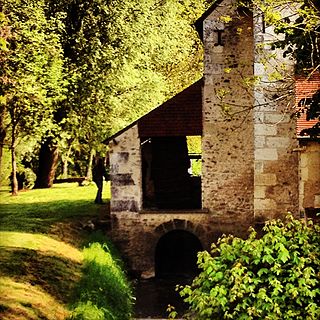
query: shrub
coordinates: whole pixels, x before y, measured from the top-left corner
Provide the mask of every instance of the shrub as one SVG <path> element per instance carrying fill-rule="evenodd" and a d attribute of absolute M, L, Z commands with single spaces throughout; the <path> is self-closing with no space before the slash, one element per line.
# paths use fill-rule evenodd
<path fill-rule="evenodd" d="M 96 243 L 92 243 L 89 247 L 84 249 L 84 260 L 83 275 L 77 287 L 76 291 L 74 307 L 70 319 L 85 320 L 99 319 L 116 320 L 124 320 L 131 319 L 132 315 L 132 308 L 133 304 L 132 291 L 124 273 L 118 263 L 111 254 L 107 246 Z M 90 314 L 94 314 L 95 318 Z"/>
<path fill-rule="evenodd" d="M 258 239 L 256 232 L 252 229 L 248 239 L 244 240 L 233 236 L 224 236 L 219 240 L 217 245 L 213 244 L 211 253 L 205 251 L 198 254 L 198 262 L 201 272 L 194 280 L 191 286 L 181 287 L 180 294 L 189 305 L 189 315 L 194 319 L 288 319 L 320 319 L 320 227 L 310 221 L 306 223 L 288 216 L 285 221 L 276 220 L 268 222 L 264 228 L 264 235 Z"/>
<path fill-rule="evenodd" d="M 92 304 L 92 302 L 88 301 L 84 303 L 79 303 L 75 308 L 69 318 L 71 320 L 105 320 L 106 318 L 105 316 L 106 310 L 102 309 L 100 309 L 95 305 Z"/>

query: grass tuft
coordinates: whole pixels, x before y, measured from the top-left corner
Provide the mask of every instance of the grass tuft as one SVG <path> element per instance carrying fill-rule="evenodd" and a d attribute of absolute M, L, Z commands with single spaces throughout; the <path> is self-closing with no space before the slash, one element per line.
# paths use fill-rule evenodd
<path fill-rule="evenodd" d="M 64 306 L 38 286 L 34 286 L 27 283 L 21 283 L 7 277 L 2 277 L 0 280 L 0 291 L 2 294 L 1 302 L 0 317 L 2 320 L 21 319 L 37 319 L 60 320 L 64 319 L 68 316 L 69 312 Z"/>
<path fill-rule="evenodd" d="M 79 282 L 76 291 L 74 309 L 70 319 L 92 319 L 85 316 L 90 313 L 94 308 L 97 318 L 103 311 L 104 319 L 117 319 L 122 320 L 131 319 L 133 305 L 132 290 L 123 271 L 117 262 L 110 253 L 108 247 L 99 243 L 94 243 L 83 250 L 84 258 L 84 265 L 83 276 Z"/>

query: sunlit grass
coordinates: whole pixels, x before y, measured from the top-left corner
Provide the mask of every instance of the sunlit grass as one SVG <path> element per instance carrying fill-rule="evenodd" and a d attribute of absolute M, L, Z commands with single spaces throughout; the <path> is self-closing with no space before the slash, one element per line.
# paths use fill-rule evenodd
<path fill-rule="evenodd" d="M 69 320 L 92 319 L 107 319 L 128 320 L 132 318 L 132 311 L 133 301 L 132 290 L 119 263 L 109 249 L 107 244 L 94 243 L 83 250 L 84 258 L 84 270 L 83 275 L 76 288 L 74 300 L 74 309 Z"/>
<path fill-rule="evenodd" d="M 22 283 L 7 277 L 2 277 L 0 280 L 0 290 L 1 294 L 0 309 L 1 320 L 35 319 L 61 320 L 66 318 L 69 313 L 66 307 L 38 286 L 35 286 L 28 283 Z"/>
<path fill-rule="evenodd" d="M 62 257 L 77 262 L 81 262 L 82 258 L 82 253 L 77 249 L 70 245 L 60 241 L 58 241 L 47 236 L 39 234 L 33 234 L 13 232 L 0 232 L 0 247 L 27 249 L 36 250 L 48 255 Z"/>
<path fill-rule="evenodd" d="M 79 199 L 91 201 L 95 200 L 96 190 L 97 190 L 95 184 L 91 183 L 87 185 L 83 186 L 79 186 L 78 183 L 62 183 L 60 184 L 55 184 L 52 188 L 46 189 L 35 189 L 23 191 L 19 192 L 18 196 L 12 196 L 8 187 L 1 187 L 0 190 L 1 197 L 0 198 L 0 204 L 25 204 L 47 202 L 45 203 L 56 202 L 65 200 L 74 201 L 78 201 Z M 105 183 L 103 198 L 109 198 L 110 196 L 109 183 Z"/>
<path fill-rule="evenodd" d="M 64 221 L 75 217 L 88 216 L 97 216 L 101 209 L 99 205 L 94 204 L 95 195 L 97 190 L 94 184 L 81 187 L 76 183 L 71 184 L 58 184 L 49 189 L 41 189 L 25 191 L 20 192 L 18 196 L 12 196 L 7 188 L 0 188 L 0 230 L 5 231 L 19 231 L 35 233 L 46 233 L 53 224 L 60 221 Z M 103 196 L 105 200 L 110 198 L 110 193 L 108 184 L 106 183 Z"/>
<path fill-rule="evenodd" d="M 68 315 L 67 308 L 67 304 L 70 300 L 76 283 L 80 280 L 83 256 L 82 252 L 75 247 L 42 234 L 33 234 L 21 232 L 12 232 L 2 231 L 0 234 L 0 292 L 5 292 L 5 295 L 1 295 L 0 302 L 0 319 L 64 319 Z"/>

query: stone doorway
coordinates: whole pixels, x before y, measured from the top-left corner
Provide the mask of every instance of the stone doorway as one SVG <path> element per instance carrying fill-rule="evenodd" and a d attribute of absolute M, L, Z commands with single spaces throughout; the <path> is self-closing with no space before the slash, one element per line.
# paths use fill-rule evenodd
<path fill-rule="evenodd" d="M 145 139 L 141 144 L 142 166 L 143 209 L 150 209 L 158 210 L 169 209 L 201 209 L 201 181 L 200 177 L 193 177 L 191 168 L 192 160 L 201 160 L 201 154 L 189 154 L 186 136 L 172 136 L 168 137 L 154 137 Z"/>

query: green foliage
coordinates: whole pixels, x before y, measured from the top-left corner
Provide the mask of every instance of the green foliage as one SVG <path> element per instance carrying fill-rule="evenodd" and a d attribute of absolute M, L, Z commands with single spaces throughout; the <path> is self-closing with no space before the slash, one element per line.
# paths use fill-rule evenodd
<path fill-rule="evenodd" d="M 39 140 L 45 132 L 54 126 L 53 117 L 56 105 L 64 99 L 65 85 L 62 54 L 62 50 L 58 35 L 53 32 L 55 21 L 45 16 L 45 0 L 35 1 L 8 0 L 1 7 L 0 34 L 5 34 L 5 45 L 0 47 L 0 94 L 1 98 L 0 111 L 0 121 L 1 145 L 6 139 L 11 148 L 12 158 L 12 178 L 13 184 L 12 193 L 16 195 L 18 190 L 16 171 L 16 158 L 15 149 L 23 138 L 30 137 Z"/>
<path fill-rule="evenodd" d="M 105 317 L 106 310 L 104 309 L 100 309 L 90 301 L 86 301 L 88 302 L 80 303 L 78 304 L 73 311 L 71 315 L 68 319 L 73 320 L 96 320 L 113 319 L 113 318 L 110 314 L 110 318 Z"/>
<path fill-rule="evenodd" d="M 70 319 L 117 319 L 122 320 L 131 319 L 132 315 L 132 308 L 133 302 L 132 291 L 124 273 L 110 252 L 107 245 L 102 245 L 98 243 L 94 243 L 83 250 L 84 260 L 83 276 L 79 282 L 76 295 L 75 307 Z M 93 315 L 91 318 L 91 311 Z"/>
<path fill-rule="evenodd" d="M 187 138 L 188 152 L 192 154 L 196 154 L 201 155 L 202 151 L 201 144 L 201 136 L 188 136 Z M 202 160 L 200 159 L 192 159 L 191 162 L 192 175 L 195 176 L 201 176 L 202 166 Z"/>
<path fill-rule="evenodd" d="M 61 40 L 70 81 L 68 98 L 65 107 L 69 111 L 64 117 L 65 127 L 76 142 L 83 137 L 91 144 L 101 141 L 158 105 L 164 100 L 201 76 L 201 45 L 196 32 L 190 25 L 204 11 L 207 4 L 202 1 L 177 0 L 160 2 L 153 0 L 138 1 L 128 0 L 123 1 L 113 0 L 107 3 L 97 0 L 91 2 L 62 0 L 58 1 L 49 1 L 48 15 L 60 17 L 62 27 Z"/>
<path fill-rule="evenodd" d="M 55 106 L 64 96 L 64 88 L 62 52 L 58 37 L 53 31 L 53 21 L 46 18 L 44 10 L 44 1 L 28 1 L 8 0 L 1 8 L 2 19 L 0 27 L 4 33 L 8 33 L 6 40 L 6 49 L 1 49 L 0 58 L 0 94 L 3 98 L 1 108 L 7 112 L 1 116 L 9 117 L 6 130 L 11 132 L 12 139 L 31 134 L 40 136 L 51 124 L 51 118 Z"/>
<path fill-rule="evenodd" d="M 30 1 L 8 0 L 0 18 L 2 30 L 11 29 L 13 33 L 1 39 L 0 48 L 0 62 L 5 65 L 5 79 L 10 79 L 9 87 L 0 88 L 0 102 L 13 110 L 11 117 L 11 130 L 21 136 L 34 135 L 42 139 L 43 145 L 48 141 L 54 150 L 58 145 L 65 158 L 75 158 L 80 154 L 88 159 L 92 149 L 99 150 L 103 140 L 161 103 L 200 77 L 202 65 L 202 46 L 195 30 L 190 25 L 202 14 L 208 4 L 201 0 L 194 1 L 186 0 L 163 1 L 149 0 L 142 1 L 134 0 L 89 1 L 53 0 Z M 8 112 L 5 118 L 10 119 Z"/>
<path fill-rule="evenodd" d="M 320 318 L 320 227 L 310 221 L 306 223 L 288 216 L 285 222 L 278 220 L 268 222 L 264 228 L 264 235 L 259 239 L 253 229 L 246 240 L 231 236 L 224 236 L 219 240 L 217 245 L 213 244 L 211 253 L 206 251 L 199 253 L 198 264 L 202 271 L 194 280 L 191 286 L 187 286 L 181 290 L 180 294 L 190 306 L 190 313 L 193 319 L 284 319 L 316 320 Z"/>
<path fill-rule="evenodd" d="M 35 174 L 31 169 L 22 167 L 17 170 L 18 189 L 21 190 L 32 189 L 34 185 L 36 179 L 36 175 Z M 11 190 L 13 187 L 12 174 L 10 177 L 10 184 Z"/>

